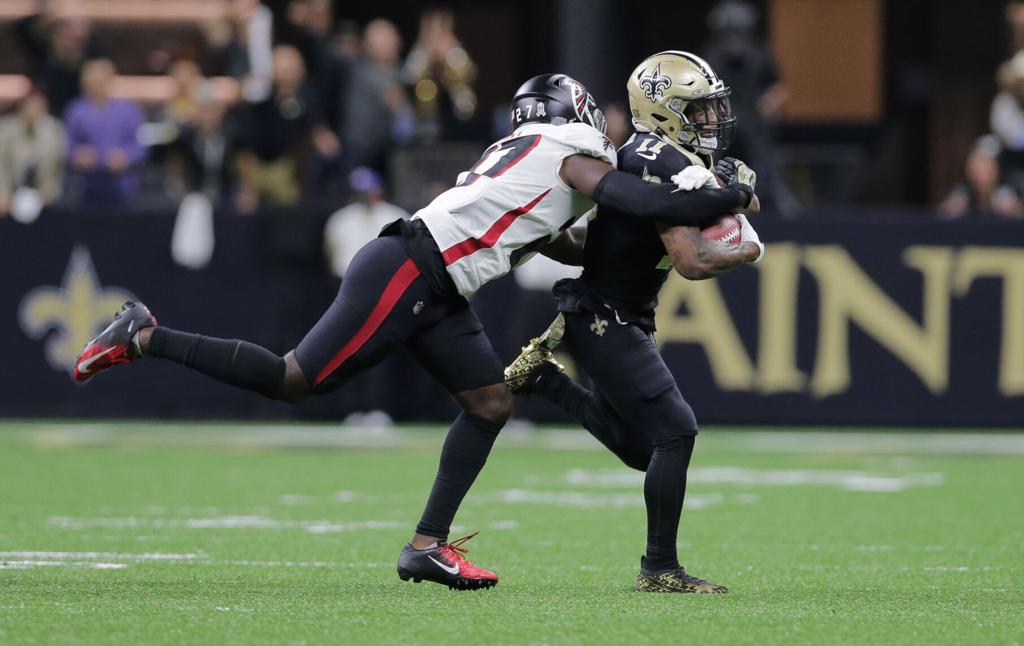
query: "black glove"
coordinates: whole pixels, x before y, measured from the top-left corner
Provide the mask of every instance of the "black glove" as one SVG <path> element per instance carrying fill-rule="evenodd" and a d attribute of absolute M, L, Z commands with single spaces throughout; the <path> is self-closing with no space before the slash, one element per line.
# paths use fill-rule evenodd
<path fill-rule="evenodd" d="M 725 157 L 718 162 L 715 168 L 716 174 L 729 186 L 734 185 L 748 195 L 748 203 L 752 200 L 755 192 L 756 178 L 756 173 L 748 165 L 741 161 L 731 157 Z"/>

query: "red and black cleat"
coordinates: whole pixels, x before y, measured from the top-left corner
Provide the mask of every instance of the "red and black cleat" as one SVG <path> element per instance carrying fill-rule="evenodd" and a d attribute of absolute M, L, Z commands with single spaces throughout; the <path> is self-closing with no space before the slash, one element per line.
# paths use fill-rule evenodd
<path fill-rule="evenodd" d="M 412 580 L 417 583 L 423 580 L 433 581 L 447 586 L 451 589 L 460 590 L 473 590 L 493 587 L 498 581 L 498 576 L 494 573 L 470 563 L 463 555 L 468 551 L 461 545 L 478 534 L 474 533 L 450 543 L 442 543 L 423 550 L 414 549 L 410 544 L 406 544 L 400 554 L 397 570 L 400 578 L 404 581 Z"/>
<path fill-rule="evenodd" d="M 73 377 L 75 381 L 81 383 L 86 381 L 96 374 L 114 365 L 130 363 L 138 356 L 132 344 L 132 338 L 140 329 L 157 326 L 156 319 L 144 304 L 127 301 L 115 316 L 113 322 L 95 338 L 87 344 L 75 363 Z"/>

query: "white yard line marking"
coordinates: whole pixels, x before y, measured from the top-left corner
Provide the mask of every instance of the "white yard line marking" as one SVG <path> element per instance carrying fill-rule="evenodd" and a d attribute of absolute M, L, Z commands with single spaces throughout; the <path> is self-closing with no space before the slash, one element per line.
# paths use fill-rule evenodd
<path fill-rule="evenodd" d="M 278 568 L 318 568 L 373 569 L 383 567 L 388 564 L 371 562 L 341 563 L 322 561 L 304 561 L 228 559 L 224 560 L 211 558 L 202 553 L 143 553 L 95 552 L 33 551 L 8 551 L 0 553 L 0 569 L 26 569 L 38 567 L 73 567 L 95 569 L 122 569 L 142 563 L 183 564 L 211 566 L 236 566 Z"/>
<path fill-rule="evenodd" d="M 644 506 L 643 496 L 639 493 L 629 493 L 599 494 L 571 491 L 541 491 L 522 489 L 507 489 L 498 493 L 496 497 L 498 501 L 510 504 L 533 504 L 566 507 L 589 508 L 609 508 L 640 507 Z M 725 500 L 723 495 L 715 493 L 709 494 L 687 494 L 684 506 L 689 509 L 704 509 L 719 504 Z"/>
<path fill-rule="evenodd" d="M 380 568 L 393 564 L 373 563 L 340 563 L 320 561 L 303 562 L 299 561 L 267 561 L 245 560 L 208 560 L 201 563 L 205 565 L 227 565 L 253 567 L 266 567 L 271 568 L 276 567 L 295 568 L 372 569 Z"/>
<path fill-rule="evenodd" d="M 134 446 L 173 446 L 289 448 L 397 448 L 437 446 L 435 434 L 389 428 L 358 426 L 273 425 L 255 426 L 215 425 L 193 425 L 185 426 L 153 424 L 144 433 L 128 425 L 110 424 L 68 424 L 64 425 L 44 425 L 30 431 L 32 440 L 42 446 L 71 446 L 116 444 L 128 441 Z"/>
<path fill-rule="evenodd" d="M 850 491 L 881 492 L 900 492 L 912 487 L 929 487 L 940 486 L 944 481 L 944 474 L 933 472 L 893 475 L 854 471 L 806 469 L 778 470 L 762 470 L 731 466 L 697 467 L 689 469 L 687 479 L 689 483 L 755 486 L 831 486 Z M 639 487 L 643 485 L 644 473 L 626 469 L 596 470 L 573 469 L 566 472 L 561 481 L 567 485 L 598 488 L 612 488 Z M 529 482 L 536 485 L 540 479 L 532 478 Z"/>
<path fill-rule="evenodd" d="M 349 503 L 358 500 L 365 502 L 371 500 L 371 497 L 349 490 L 343 490 L 337 492 L 329 497 L 306 494 L 287 494 L 279 496 L 278 500 L 280 504 L 288 506 L 308 506 L 335 503 Z"/>
<path fill-rule="evenodd" d="M 488 528 L 494 530 L 514 530 L 518 528 L 518 522 L 514 520 L 497 520 L 489 523 Z"/>
<path fill-rule="evenodd" d="M 341 425 L 295 424 L 236 425 L 232 424 L 190 424 L 186 426 L 169 423 L 147 424 L 144 430 L 131 423 L 47 423 L 31 425 L 27 437 L 42 446 L 65 446 L 130 443 L 134 446 L 258 447 L 391 448 L 440 448 L 444 430 L 441 426 L 408 427 L 385 427 Z M 701 442 L 745 452 L 780 453 L 875 454 L 1024 455 L 1024 434 L 975 430 L 956 433 L 940 432 L 902 432 L 882 429 L 877 432 L 824 430 L 790 431 L 766 431 L 711 427 L 701 434 Z M 502 433 L 502 445 L 507 447 L 526 446 L 557 450 L 607 450 L 580 428 L 536 428 L 529 425 L 511 423 Z"/>
<path fill-rule="evenodd" d="M 150 552 L 137 554 L 116 552 L 76 552 L 54 551 L 0 551 L 0 559 L 11 558 L 64 559 L 89 560 L 105 559 L 110 560 L 128 559 L 140 561 L 184 561 L 205 558 L 203 553 L 156 553 Z"/>
<path fill-rule="evenodd" d="M 244 515 L 207 518 L 190 518 L 184 519 L 162 518 L 78 518 L 59 516 L 49 517 L 48 525 L 70 530 L 78 530 L 97 527 L 116 528 L 151 528 L 222 529 L 254 529 L 283 530 L 300 529 L 312 534 L 322 534 L 355 531 L 393 529 L 403 527 L 405 522 L 386 520 L 348 521 L 318 520 L 281 520 L 259 515 Z"/>
<path fill-rule="evenodd" d="M 919 566 L 901 565 L 867 564 L 828 565 L 816 564 L 802 564 L 797 566 L 800 570 L 823 571 L 859 571 L 882 572 L 916 572 L 945 573 L 990 572 L 998 570 L 992 566 Z"/>
<path fill-rule="evenodd" d="M 129 566 L 124 563 L 90 562 L 74 562 L 54 560 L 20 560 L 6 561 L 0 560 L 0 570 L 7 569 L 14 569 L 19 570 L 40 567 L 72 567 L 94 569 L 123 569 Z"/>
<path fill-rule="evenodd" d="M 882 431 L 877 433 L 832 431 L 828 432 L 806 431 L 751 432 L 723 433 L 715 437 L 714 441 L 725 441 L 742 450 L 770 453 L 873 454 L 908 454 L 985 455 L 1024 455 L 1024 434 L 994 433 L 967 430 L 955 433 L 914 433 Z"/>

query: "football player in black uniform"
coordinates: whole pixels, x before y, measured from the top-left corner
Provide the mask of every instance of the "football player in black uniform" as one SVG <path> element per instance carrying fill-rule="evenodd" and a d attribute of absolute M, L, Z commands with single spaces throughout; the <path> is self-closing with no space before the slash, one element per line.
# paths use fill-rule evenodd
<path fill-rule="evenodd" d="M 740 239 L 732 245 L 701 237 L 699 228 L 638 221 L 602 205 L 587 230 L 580 278 L 560 281 L 553 289 L 560 313 L 553 324 L 506 369 L 506 382 L 515 394 L 537 394 L 564 408 L 628 466 L 646 472 L 644 492 L 648 515 L 648 544 L 636 585 L 638 591 L 723 593 L 728 589 L 687 574 L 677 560 L 676 539 L 686 485 L 686 474 L 698 428 L 695 417 L 656 348 L 653 337 L 658 292 L 673 267 L 688 280 L 710 278 L 761 258 L 764 247 L 742 213 Z M 635 133 L 619 152 L 619 169 L 655 183 L 674 183 L 684 191 L 719 185 L 719 180 L 754 187 L 756 176 L 744 163 L 727 158 L 717 164 L 718 178 L 712 172 L 713 156 L 729 146 L 735 121 L 729 105 L 729 90 L 703 59 L 685 52 L 670 51 L 651 56 L 633 71 L 627 85 Z M 588 390 L 563 373 L 550 351 L 563 342 L 581 370 L 592 380 L 595 390 Z"/>

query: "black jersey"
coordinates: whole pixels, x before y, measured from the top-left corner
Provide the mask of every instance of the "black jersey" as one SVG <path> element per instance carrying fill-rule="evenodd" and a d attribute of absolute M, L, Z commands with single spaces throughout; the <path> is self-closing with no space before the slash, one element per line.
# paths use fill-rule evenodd
<path fill-rule="evenodd" d="M 621 322 L 634 322 L 649 330 L 654 330 L 654 312 L 659 292 L 672 267 L 655 223 L 630 217 L 616 210 L 600 207 L 596 218 L 589 224 L 584 253 L 584 269 L 580 278 L 558 281 L 553 291 L 561 311 L 577 312 L 582 309 L 607 313 Z M 618 169 L 656 183 L 669 183 L 671 177 L 690 165 L 704 160 L 694 155 L 689 155 L 652 134 L 636 133 L 618 152 Z"/>

